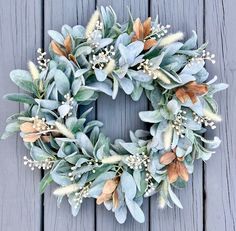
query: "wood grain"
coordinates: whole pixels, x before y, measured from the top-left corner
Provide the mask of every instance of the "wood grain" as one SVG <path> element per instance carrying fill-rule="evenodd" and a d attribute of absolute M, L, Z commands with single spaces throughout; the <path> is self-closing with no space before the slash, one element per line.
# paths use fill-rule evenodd
<path fill-rule="evenodd" d="M 121 90 L 116 100 L 113 100 L 109 97 L 102 95 L 99 98 L 97 102 L 97 118 L 104 122 L 104 127 L 103 132 L 107 135 L 113 140 L 119 138 L 129 141 L 129 131 L 133 130 L 146 127 L 141 121 L 138 116 L 138 112 L 142 110 L 147 110 L 148 106 L 146 98 L 144 96 L 139 102 L 133 102 L 130 97 L 126 95 Z M 133 220 L 130 214 L 124 226 L 119 225 L 111 212 L 106 210 L 103 206 L 97 206 L 97 216 L 96 225 L 97 231 L 110 230 L 149 230 L 149 207 L 148 200 L 145 200 L 143 207 L 146 218 L 146 222 L 143 224 L 139 224 Z M 148 0 L 124 1 L 126 0 L 121 1 L 111 0 L 113 1 L 97 0 L 98 7 L 100 5 L 111 5 L 117 13 L 118 19 L 121 22 L 127 20 L 128 14 L 127 7 L 129 7 L 134 17 L 139 17 L 143 19 L 147 17 L 148 13 Z"/>
<path fill-rule="evenodd" d="M 203 165 L 200 160 L 196 165 L 194 173 L 186 189 L 180 191 L 176 191 L 182 202 L 184 210 L 176 209 L 158 210 L 155 196 L 150 200 L 145 200 L 143 208 L 146 216 L 146 222 L 141 225 L 137 223 L 130 216 L 123 227 L 117 223 L 113 214 L 102 206 L 96 206 L 93 200 L 86 201 L 77 217 L 72 217 L 68 203 L 64 200 L 59 209 L 56 205 L 56 198 L 51 194 L 55 186 L 48 188 L 44 196 L 43 207 L 39 191 L 40 172 L 35 171 L 33 175 L 29 169 L 23 166 L 22 158 L 27 152 L 20 138 L 14 136 L 7 140 L 0 142 L 0 153 L 1 157 L 0 166 L 1 171 L 0 180 L 0 231 L 29 231 L 51 231 L 55 230 L 86 231 L 122 230 L 179 231 L 191 230 L 196 231 L 236 231 L 236 183 L 234 179 L 236 174 L 235 142 L 236 134 L 236 123 L 234 122 L 236 103 L 234 99 L 234 93 L 236 89 L 236 60 L 234 55 L 236 48 L 236 16 L 235 12 L 236 4 L 235 0 L 168 0 L 68 0 L 10 0 L 6 1 L 0 0 L 0 48 L 1 52 L 0 61 L 0 97 L 9 92 L 19 91 L 9 80 L 9 71 L 15 68 L 26 68 L 27 61 L 31 58 L 35 60 L 37 48 L 43 44 L 47 50 L 50 39 L 47 33 L 48 29 L 60 30 L 63 24 L 75 25 L 79 23 L 85 25 L 97 5 L 111 5 L 117 13 L 119 21 L 124 21 L 128 18 L 127 5 L 135 17 L 146 18 L 150 13 L 153 18 L 158 14 L 162 24 L 172 24 L 172 31 L 183 30 L 189 37 L 192 29 L 196 30 L 199 36 L 200 43 L 205 40 L 210 42 L 209 49 L 218 56 L 216 66 L 208 65 L 212 78 L 216 73 L 221 81 L 230 83 L 229 91 L 218 94 L 219 110 L 223 116 L 223 121 L 214 132 L 208 133 L 207 136 L 219 135 L 222 139 L 222 145 L 210 161 Z M 90 119 L 96 118 L 104 122 L 103 132 L 113 140 L 116 138 L 129 139 L 129 130 L 147 127 L 139 119 L 138 112 L 148 108 L 147 100 L 143 97 L 139 102 L 133 102 L 130 97 L 120 92 L 115 102 L 109 97 L 102 95 L 96 104 Z M 21 109 L 18 104 L 0 100 L 0 128 L 3 132 L 6 117 Z"/>
<path fill-rule="evenodd" d="M 219 110 L 222 115 L 223 122 L 218 125 L 215 132 L 207 135 L 212 138 L 215 134 L 222 139 L 222 143 L 220 147 L 211 159 L 205 166 L 205 194 L 206 198 L 205 203 L 205 222 L 206 231 L 217 230 L 232 231 L 236 231 L 236 183 L 235 179 L 236 173 L 236 159 L 235 155 L 236 151 L 235 147 L 236 133 L 235 113 L 236 107 L 236 103 L 234 94 L 236 90 L 236 61 L 235 57 L 236 45 L 236 25 L 235 14 L 236 2 L 228 0 L 214 0 L 210 2 L 206 1 L 205 18 L 206 16 L 206 24 L 205 32 L 206 40 L 209 41 L 209 46 L 208 50 L 216 54 L 216 64 L 214 65 L 209 64 L 208 67 L 212 76 L 217 75 L 220 82 L 225 82 L 229 83 L 230 88 L 226 91 L 219 93 L 217 99 L 220 105 Z"/>
<path fill-rule="evenodd" d="M 39 231 L 41 228 L 41 202 L 38 184 L 40 180 L 40 171 L 36 171 L 32 174 L 31 170 L 23 165 L 23 156 L 27 154 L 27 151 L 23 144 L 22 139 L 18 136 L 14 136 L 6 140 L 0 142 L 0 154 L 1 158 L 0 165 L 1 172 L 0 177 L 0 230 L 4 231 L 21 230 L 32 230 Z M 0 97 L 7 93 L 20 91 L 11 81 L 9 77 L 9 72 L 13 69 L 26 69 L 28 59 L 34 59 L 36 50 L 41 44 L 41 0 L 36 0 L 28 1 L 24 0 L 20 1 L 8 0 L 10 1 L 0 1 L 0 48 L 1 52 L 0 61 Z M 6 118 L 20 110 L 19 104 L 4 100 L 0 100 L 0 130 L 2 134 L 5 127 L 5 122 Z"/>
<path fill-rule="evenodd" d="M 82 230 L 91 231 L 95 229 L 95 211 L 94 202 L 92 199 L 83 203 L 82 207 L 78 216 L 74 218 L 71 214 L 70 207 L 67 201 L 65 199 L 61 205 L 58 209 L 56 203 L 56 198 L 51 194 L 56 186 L 52 186 L 46 191 L 44 199 L 44 231 L 50 231 L 54 230 L 61 231 L 68 230 L 73 231 L 77 230 L 84 231 Z M 89 0 L 90 1 L 85 0 L 81 1 L 73 0 L 68 1 L 64 0 L 47 0 L 44 7 L 45 11 L 44 15 L 45 15 L 44 19 L 45 25 L 44 24 L 45 38 L 45 47 L 47 48 L 50 40 L 47 34 L 47 30 L 51 29 L 60 31 L 62 25 L 67 24 L 73 26 L 79 24 L 85 25 L 86 21 L 88 21 L 95 8 L 95 1 Z M 95 113 L 89 117 L 91 118 L 94 117 Z"/>
<path fill-rule="evenodd" d="M 202 165 L 201 161 L 196 161 L 195 170 L 187 187 L 182 190 L 175 190 L 183 205 L 184 209 L 182 210 L 174 206 L 174 208 L 167 208 L 163 210 L 158 210 L 155 196 L 151 198 L 151 229 L 152 231 L 156 230 L 175 231 L 192 230 L 197 231 L 203 229 L 203 198 Z M 185 38 L 191 35 L 191 31 L 194 30 L 198 33 L 199 43 L 202 44 L 203 34 L 203 0 L 193 1 L 172 0 L 170 1 L 160 0 L 158 1 L 151 1 L 151 12 L 152 18 L 159 14 L 159 20 L 163 25 L 170 24 L 171 26 L 171 32 L 181 31 L 185 32 Z"/>

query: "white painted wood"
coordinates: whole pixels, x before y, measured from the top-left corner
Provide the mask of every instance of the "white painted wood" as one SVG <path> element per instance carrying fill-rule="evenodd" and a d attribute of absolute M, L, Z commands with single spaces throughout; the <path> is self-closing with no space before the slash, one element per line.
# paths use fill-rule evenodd
<path fill-rule="evenodd" d="M 20 230 L 18 231 L 29 230 L 39 231 L 41 226 L 41 202 L 38 184 L 40 180 L 40 171 L 33 172 L 28 168 L 23 165 L 23 158 L 28 152 L 24 146 L 22 140 L 19 136 L 14 136 L 6 140 L 0 142 L 0 172 L 0 230 L 5 231 Z M 13 0 L 5 1 L 0 0 L 0 49 L 1 53 L 0 58 L 0 97 L 7 93 L 19 91 L 9 78 L 9 74 L 12 69 L 25 69 L 27 65 L 27 60 L 35 58 L 36 50 L 41 44 L 41 0 L 35 0 L 27 1 L 28 0 L 17 1 Z M 2 133 L 5 127 L 5 122 L 6 118 L 20 110 L 19 104 L 0 99 L 0 132 Z"/>
<path fill-rule="evenodd" d="M 196 161 L 195 164 L 196 164 L 194 174 L 190 176 L 190 181 L 185 189 L 179 190 L 174 190 L 180 199 L 184 208 L 183 211 L 175 206 L 172 208 L 167 208 L 163 210 L 159 210 L 157 207 L 156 197 L 151 198 L 151 230 L 179 231 L 188 230 L 198 231 L 203 229 L 203 181 L 202 165 L 201 161 Z M 160 0 L 158 1 L 151 1 L 151 16 L 155 18 L 158 13 L 160 22 L 165 25 L 170 23 L 172 32 L 181 31 L 185 32 L 185 38 L 191 35 L 191 31 L 195 30 L 198 34 L 200 45 L 203 39 L 203 2 L 202 0 L 192 1 L 172 0 L 170 1 Z"/>

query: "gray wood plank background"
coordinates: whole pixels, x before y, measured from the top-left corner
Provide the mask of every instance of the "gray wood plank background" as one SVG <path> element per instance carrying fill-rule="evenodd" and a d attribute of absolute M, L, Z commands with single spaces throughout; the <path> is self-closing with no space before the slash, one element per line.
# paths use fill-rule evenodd
<path fill-rule="evenodd" d="M 112 214 L 105 210 L 103 206 L 96 206 L 94 200 L 88 200 L 83 204 L 80 214 L 75 218 L 70 215 L 70 208 L 66 202 L 62 203 L 60 210 L 56 206 L 56 200 L 52 195 L 53 186 L 48 189 L 44 196 L 40 197 L 38 190 L 38 184 L 43 173 L 35 171 L 33 175 L 29 169 L 24 167 L 22 159 L 27 151 L 19 138 L 15 136 L 5 141 L 0 142 L 0 231 L 60 231 L 64 230 L 73 231 L 133 230 L 138 231 L 144 230 L 157 231 L 236 231 L 236 183 L 235 179 L 236 171 L 236 151 L 234 147 L 236 136 L 235 110 L 236 102 L 233 95 L 236 90 L 236 61 L 234 54 L 236 50 L 236 0 L 87 0 L 0 0 L 0 96 L 8 92 L 18 91 L 10 81 L 8 72 L 15 68 L 26 68 L 27 61 L 35 58 L 37 47 L 47 47 L 49 42 L 47 30 L 52 29 L 59 30 L 63 24 L 75 25 L 80 24 L 85 25 L 95 8 L 101 5 L 110 5 L 116 10 L 118 18 L 121 22 L 127 19 L 127 5 L 134 16 L 144 19 L 148 16 L 156 17 L 157 13 L 162 24 L 172 24 L 172 31 L 181 30 L 185 32 L 186 36 L 190 35 L 192 29 L 197 31 L 200 43 L 206 40 L 210 42 L 209 50 L 217 55 L 217 64 L 209 67 L 211 76 L 217 75 L 219 79 L 230 84 L 230 89 L 226 92 L 219 94 L 220 110 L 223 116 L 223 121 L 214 133 L 208 134 L 210 136 L 217 134 L 222 138 L 222 145 L 210 161 L 205 164 L 200 162 L 196 165 L 194 174 L 187 188 L 177 193 L 183 203 L 184 211 L 176 208 L 163 210 L 157 208 L 156 198 L 146 199 L 143 206 L 146 216 L 146 223 L 139 225 L 130 216 L 125 225 L 121 226 L 115 220 Z M 138 111 L 148 109 L 148 102 L 144 97 L 137 103 L 132 102 L 129 97 L 121 93 L 115 102 L 108 97 L 102 95 L 94 106 L 94 112 L 91 118 L 97 118 L 105 123 L 103 131 L 113 139 L 120 138 L 128 140 L 129 130 L 134 130 L 138 128 L 145 128 L 145 124 L 141 123 L 138 117 Z M 0 105 L 0 128 L 3 132 L 7 116 L 20 109 L 19 105 L 1 100 Z"/>

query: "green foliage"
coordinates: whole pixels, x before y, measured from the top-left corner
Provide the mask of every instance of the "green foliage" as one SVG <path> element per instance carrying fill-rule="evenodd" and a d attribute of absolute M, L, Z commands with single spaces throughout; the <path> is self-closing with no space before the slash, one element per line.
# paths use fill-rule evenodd
<path fill-rule="evenodd" d="M 185 42 L 179 41 L 178 34 L 167 35 L 168 27 L 158 25 L 157 21 L 151 23 L 152 29 L 145 38 L 138 37 L 131 14 L 128 23 L 122 25 L 118 23 L 116 15 L 111 7 L 101 7 L 100 11 L 95 13 L 86 28 L 80 25 L 73 27 L 64 24 L 60 32 L 50 30 L 48 34 L 53 40 L 49 47 L 51 58 L 50 62 L 43 58 L 46 64 L 43 68 L 31 66 L 30 71 L 15 70 L 10 73 L 11 80 L 26 93 L 13 93 L 5 95 L 6 99 L 24 104 L 24 110 L 8 118 L 5 133 L 0 138 L 4 139 L 19 131 L 30 153 L 32 159 L 24 159 L 31 168 L 35 167 L 49 170 L 45 175 L 40 184 L 40 192 L 43 193 L 48 185 L 54 182 L 60 185 L 58 199 L 59 203 L 63 196 L 67 194 L 73 216 L 78 214 L 83 198 L 90 197 L 97 198 L 98 203 L 103 193 L 108 194 L 103 202 L 108 210 L 113 211 L 118 222 L 125 223 L 128 210 L 136 221 L 143 223 L 145 219 L 141 206 L 144 198 L 158 193 L 160 207 L 167 205 L 171 207 L 172 202 L 182 209 L 181 203 L 172 189 L 185 187 L 191 173 L 193 173 L 195 159 L 208 160 L 221 142 L 217 136 L 212 140 L 208 140 L 203 137 L 204 133 L 209 127 L 214 129 L 216 122 L 220 121 L 217 104 L 214 98 L 216 92 L 226 89 L 228 85 L 223 83 L 215 84 L 216 78 L 209 81 L 209 74 L 205 67 L 205 60 L 214 63 L 214 56 L 204 52 L 207 43 L 197 48 L 197 34 L 193 31 L 192 37 Z M 86 121 L 92 107 L 79 116 L 81 105 L 88 105 L 97 99 L 100 94 L 106 94 L 115 99 L 120 89 L 137 102 L 144 93 L 153 107 L 147 111 L 139 112 L 139 116 L 142 121 L 152 124 L 149 131 L 138 130 L 130 133 L 130 143 L 118 139 L 112 144 L 107 136 L 101 132 L 102 122 L 96 120 Z M 146 48 L 145 43 L 149 38 L 155 41 L 152 47 Z"/>

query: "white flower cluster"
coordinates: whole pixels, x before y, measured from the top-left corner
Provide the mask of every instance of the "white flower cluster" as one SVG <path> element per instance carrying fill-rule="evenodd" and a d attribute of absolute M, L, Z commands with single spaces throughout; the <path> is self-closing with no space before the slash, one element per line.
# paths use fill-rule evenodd
<path fill-rule="evenodd" d="M 50 59 L 48 59 L 44 56 L 46 56 L 46 52 L 43 52 L 41 48 L 38 48 L 37 52 L 39 55 L 37 58 L 38 63 L 39 65 L 39 69 L 42 70 L 42 71 L 47 69 L 47 66 L 50 61 Z"/>
<path fill-rule="evenodd" d="M 68 114 L 68 116 L 71 116 L 72 114 L 74 98 L 69 95 L 71 94 L 67 93 L 68 94 L 64 95 L 64 97 L 66 101 L 62 101 L 62 105 L 66 105 L 66 104 L 70 106 L 70 110 Z"/>
<path fill-rule="evenodd" d="M 44 160 L 40 161 L 37 161 L 26 158 L 28 157 L 26 156 L 23 157 L 24 161 L 24 165 L 28 165 L 31 169 L 32 171 L 36 168 L 45 170 L 50 169 L 51 169 L 54 163 L 54 161 L 52 159 L 48 158 Z"/>
<path fill-rule="evenodd" d="M 79 191 L 75 193 L 75 196 L 74 201 L 76 202 L 76 206 L 74 207 L 77 207 L 82 203 L 84 198 L 88 197 L 89 193 L 89 190 L 92 183 L 90 181 L 86 186 L 82 187 L 81 186 Z"/>
<path fill-rule="evenodd" d="M 155 27 L 152 27 L 152 34 L 156 34 L 158 38 L 160 38 L 164 36 L 168 33 L 168 29 L 172 26 L 168 25 L 164 26 L 164 25 L 159 24 Z"/>
<path fill-rule="evenodd" d="M 79 169 L 79 166 L 74 165 L 76 166 L 71 167 L 71 172 L 67 175 L 69 176 L 71 181 L 73 181 L 77 179 L 81 178 L 82 175 L 78 173 L 77 169 Z M 95 168 L 99 167 L 99 161 L 96 159 L 91 159 L 87 162 L 87 166 L 92 166 L 93 170 L 92 168 L 92 173 L 95 173 L 96 172 Z"/>
<path fill-rule="evenodd" d="M 148 164 L 150 161 L 149 157 L 143 152 L 142 154 L 130 155 L 125 159 L 129 167 L 130 168 L 135 170 L 142 169 L 143 167 L 147 168 Z"/>
<path fill-rule="evenodd" d="M 184 137 L 184 132 L 185 130 L 183 124 L 184 126 L 184 121 L 188 120 L 187 119 L 185 115 L 186 115 L 186 111 L 182 110 L 181 109 L 177 115 L 176 115 L 175 119 L 172 124 L 172 126 L 176 131 L 178 136 L 179 135 L 180 137 Z"/>
<path fill-rule="evenodd" d="M 208 126 L 212 129 L 215 129 L 216 127 L 215 123 L 209 118 L 205 116 L 203 117 L 202 117 L 198 115 L 194 112 L 193 113 L 194 117 L 194 121 L 195 121 L 200 124 L 204 124 L 204 126 Z"/>
<path fill-rule="evenodd" d="M 211 62 L 213 64 L 215 64 L 216 63 L 215 58 L 215 54 L 211 54 L 210 52 L 206 52 L 204 49 L 202 52 L 202 55 L 200 56 L 196 55 L 196 56 L 191 58 L 189 64 L 187 65 L 192 66 L 195 62 L 199 63 L 205 60 L 207 60 Z"/>
<path fill-rule="evenodd" d="M 145 190 L 145 196 L 149 196 L 152 192 L 154 192 L 156 187 L 155 187 L 153 182 L 153 178 L 149 172 L 146 172 L 145 181 L 147 182 L 147 186 Z"/>
<path fill-rule="evenodd" d="M 94 54 L 91 61 L 90 62 L 92 65 L 92 69 L 96 69 L 97 68 L 101 70 L 104 68 L 105 68 L 106 64 L 108 64 L 113 58 L 113 57 L 115 54 L 114 50 L 114 46 L 112 44 L 109 48 L 107 47 L 102 51 L 100 52 L 96 55 Z"/>

